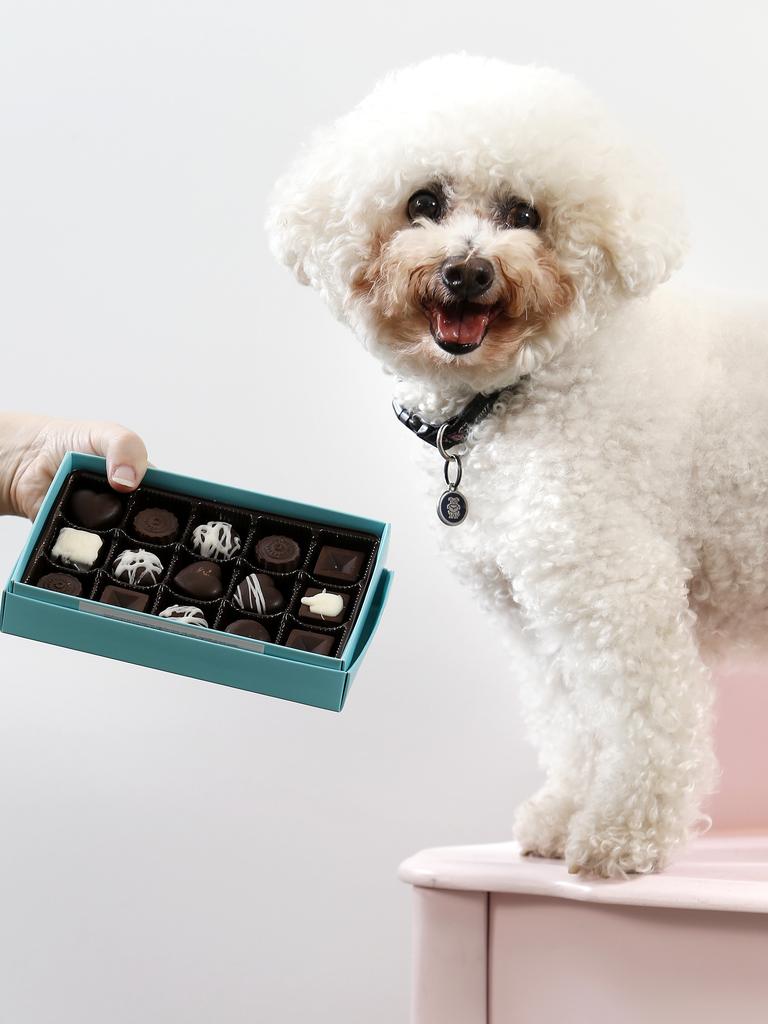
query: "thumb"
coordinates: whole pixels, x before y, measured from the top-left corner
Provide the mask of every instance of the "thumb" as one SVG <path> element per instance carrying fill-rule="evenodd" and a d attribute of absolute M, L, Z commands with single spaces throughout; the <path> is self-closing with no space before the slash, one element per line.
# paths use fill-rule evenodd
<path fill-rule="evenodd" d="M 138 435 L 119 424 L 106 422 L 93 424 L 90 439 L 93 451 L 104 456 L 107 462 L 107 475 L 112 487 L 119 491 L 132 491 L 139 485 L 147 469 L 147 452 L 143 441 Z"/>

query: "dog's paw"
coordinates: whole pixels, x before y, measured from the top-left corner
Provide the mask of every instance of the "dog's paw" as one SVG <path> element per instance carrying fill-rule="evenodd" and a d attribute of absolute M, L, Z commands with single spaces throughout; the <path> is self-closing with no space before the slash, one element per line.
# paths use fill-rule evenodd
<path fill-rule="evenodd" d="M 514 834 L 521 847 L 523 855 L 550 858 L 563 858 L 569 823 L 577 808 L 574 798 L 560 790 L 545 786 L 517 809 L 514 825 Z"/>
<path fill-rule="evenodd" d="M 649 823 L 638 827 L 634 821 L 631 825 L 620 816 L 612 817 L 600 812 L 584 811 L 574 816 L 570 824 L 565 850 L 566 863 L 570 873 L 590 875 L 605 878 L 624 878 L 633 874 L 647 874 L 662 868 L 667 864 L 671 853 L 686 837 L 682 834 L 662 836 L 657 826 Z"/>

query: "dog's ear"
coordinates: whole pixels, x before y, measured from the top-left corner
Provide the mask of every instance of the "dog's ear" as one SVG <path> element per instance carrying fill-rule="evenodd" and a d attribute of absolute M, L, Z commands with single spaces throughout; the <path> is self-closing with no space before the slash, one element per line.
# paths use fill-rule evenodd
<path fill-rule="evenodd" d="M 667 279 L 681 264 L 687 248 L 687 234 L 682 204 L 673 189 L 664 184 L 655 189 L 648 187 L 629 188 L 626 195 L 619 194 L 618 201 L 608 216 L 602 232 L 601 243 L 615 271 L 620 288 L 627 296 L 642 296 Z"/>
<path fill-rule="evenodd" d="M 354 214 L 355 180 L 343 157 L 344 151 L 335 141 L 335 125 L 316 132 L 293 166 L 279 179 L 274 188 L 266 220 L 266 226 L 272 250 L 277 259 L 291 269 L 301 284 L 309 284 L 321 292 L 337 316 L 343 317 L 349 286 L 370 243 L 368 219 Z"/>
<path fill-rule="evenodd" d="M 300 283 L 306 285 L 312 282 L 313 268 L 316 261 L 314 252 L 323 230 L 324 212 L 328 204 L 327 185 L 311 174 L 309 154 L 305 154 L 276 183 L 270 201 L 265 225 L 271 249 L 277 260 L 291 269 Z"/>

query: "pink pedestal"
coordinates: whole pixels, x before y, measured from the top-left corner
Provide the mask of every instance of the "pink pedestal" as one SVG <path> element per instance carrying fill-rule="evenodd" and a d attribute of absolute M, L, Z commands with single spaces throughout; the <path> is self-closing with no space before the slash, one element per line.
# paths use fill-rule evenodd
<path fill-rule="evenodd" d="M 717 831 L 768 830 L 768 697 L 768 668 L 762 666 L 746 668 L 731 676 L 718 677 L 716 748 L 723 772 L 719 791 L 712 799 L 708 808 Z"/>
<path fill-rule="evenodd" d="M 414 886 L 415 923 L 413 1024 L 546 1024 L 565 1020 L 609 1024 L 716 1024 L 727 1018 L 745 1024 L 763 1024 L 768 1018 L 768 769 L 764 737 L 768 722 L 768 682 L 764 671 L 748 670 L 720 680 L 717 743 L 724 774 L 720 791 L 709 807 L 716 826 L 710 835 L 696 841 L 663 873 L 622 882 L 590 881 L 570 876 L 561 862 L 520 857 L 516 843 L 427 850 L 402 864 L 401 877 Z"/>

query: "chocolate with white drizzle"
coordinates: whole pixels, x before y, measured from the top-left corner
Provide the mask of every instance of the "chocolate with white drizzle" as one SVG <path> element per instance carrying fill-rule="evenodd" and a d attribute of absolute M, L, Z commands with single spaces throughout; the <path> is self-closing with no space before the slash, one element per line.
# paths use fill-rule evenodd
<path fill-rule="evenodd" d="M 154 553 L 141 549 L 127 550 L 120 553 L 112 564 L 112 573 L 118 579 L 126 581 L 133 585 L 153 586 L 158 582 L 163 573 L 164 569 L 162 562 Z"/>
<path fill-rule="evenodd" d="M 270 614 L 281 610 L 285 603 L 283 596 L 275 586 L 273 580 L 268 575 L 261 573 L 251 573 L 240 582 L 234 592 L 232 599 L 236 607 L 259 614 Z"/>
<path fill-rule="evenodd" d="M 196 527 L 193 531 L 191 541 L 193 549 L 206 559 L 226 560 L 234 557 L 241 548 L 241 542 L 238 534 L 229 523 L 218 521 L 212 521 Z"/>
<path fill-rule="evenodd" d="M 194 606 L 172 605 L 159 612 L 160 617 L 167 618 L 191 625 L 200 626 L 207 626 L 208 624 L 201 610 Z"/>

